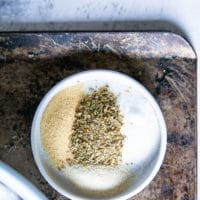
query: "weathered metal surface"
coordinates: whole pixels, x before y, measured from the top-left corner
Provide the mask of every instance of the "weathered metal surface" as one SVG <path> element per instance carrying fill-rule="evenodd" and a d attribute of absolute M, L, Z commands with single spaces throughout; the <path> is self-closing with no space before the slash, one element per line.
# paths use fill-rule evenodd
<path fill-rule="evenodd" d="M 7 163 L 17 170 L 30 180 L 47 195 L 49 199 L 66 199 L 50 187 L 42 177 L 35 165 L 31 151 L 30 142 L 30 129 L 33 116 L 37 106 L 44 95 L 52 86 L 60 80 L 69 75 L 79 71 L 99 68 L 116 70 L 127 74 L 133 77 L 143 84 L 153 95 L 158 102 L 164 115 L 166 121 L 168 132 L 168 139 L 167 150 L 164 162 L 159 172 L 150 185 L 132 199 L 136 200 L 161 199 L 169 200 L 176 199 L 193 200 L 196 196 L 196 165 L 197 159 L 196 152 L 196 84 L 197 80 L 196 73 L 196 57 L 194 52 L 190 45 L 182 38 L 172 33 L 156 33 L 152 32 L 146 33 L 130 33 L 79 33 L 5 34 L 0 34 L 0 159 Z"/>

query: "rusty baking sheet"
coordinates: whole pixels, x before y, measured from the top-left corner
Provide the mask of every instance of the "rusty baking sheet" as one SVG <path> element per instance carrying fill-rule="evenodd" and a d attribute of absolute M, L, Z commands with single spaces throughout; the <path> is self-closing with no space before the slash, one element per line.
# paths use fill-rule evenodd
<path fill-rule="evenodd" d="M 44 95 L 53 85 L 68 75 L 84 70 L 91 69 L 111 69 L 125 73 L 141 82 L 152 94 L 158 102 L 164 115 L 166 121 L 168 132 L 168 139 L 167 150 L 164 162 L 159 172 L 153 181 L 140 193 L 131 199 L 135 200 L 160 199 L 170 200 L 175 199 L 191 200 L 196 198 L 196 165 L 197 161 L 196 126 L 196 107 L 197 87 L 196 56 L 190 45 L 181 37 L 173 33 L 157 32 L 124 32 L 120 33 L 70 33 L 0 34 L 0 158 L 5 162 L 17 170 L 36 185 L 49 199 L 66 199 L 50 187 L 42 177 L 35 165 L 31 151 L 30 142 L 30 129 L 33 116 L 37 106 Z"/>

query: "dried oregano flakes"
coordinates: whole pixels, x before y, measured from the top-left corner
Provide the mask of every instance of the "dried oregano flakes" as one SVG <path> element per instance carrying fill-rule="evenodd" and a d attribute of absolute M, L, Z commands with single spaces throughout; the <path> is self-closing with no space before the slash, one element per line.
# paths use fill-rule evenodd
<path fill-rule="evenodd" d="M 78 105 L 76 109 L 74 123 L 73 121 L 72 131 L 69 148 L 72 153 L 73 158 L 68 161 L 70 165 L 75 164 L 79 164 L 84 166 L 91 165 L 95 165 L 114 166 L 118 165 L 121 161 L 124 136 L 121 132 L 121 128 L 123 124 L 123 117 L 120 112 L 119 106 L 117 103 L 117 99 L 114 93 L 110 92 L 108 84 L 95 90 L 94 90 L 89 94 L 84 94 Z"/>

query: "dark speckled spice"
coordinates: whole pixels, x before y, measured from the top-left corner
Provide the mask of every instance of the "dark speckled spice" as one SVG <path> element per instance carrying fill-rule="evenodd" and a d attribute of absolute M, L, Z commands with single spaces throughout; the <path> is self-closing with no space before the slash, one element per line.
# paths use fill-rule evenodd
<path fill-rule="evenodd" d="M 33 116 L 36 108 L 44 94 L 58 81 L 71 74 L 88 69 L 97 69 L 101 68 L 117 70 L 127 74 L 135 78 L 148 88 L 157 100 L 163 112 L 166 121 L 168 132 L 168 141 L 167 150 L 164 162 L 159 172 L 150 185 L 132 199 L 137 200 L 170 200 L 174 199 L 193 200 L 196 198 L 196 99 L 196 57 L 190 45 L 180 37 L 171 33 L 132 33 L 83 33 L 29 34 L 0 34 L 0 41 L 0 157 L 1 159 L 16 169 L 31 181 L 46 194 L 49 199 L 65 199 L 48 185 L 39 172 L 36 166 L 32 156 L 30 144 L 30 129 Z"/>

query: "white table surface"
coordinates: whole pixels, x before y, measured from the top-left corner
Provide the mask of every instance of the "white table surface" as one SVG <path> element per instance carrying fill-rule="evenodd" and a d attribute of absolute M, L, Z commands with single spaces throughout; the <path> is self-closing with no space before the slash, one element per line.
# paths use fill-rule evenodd
<path fill-rule="evenodd" d="M 193 45 L 198 57 L 200 57 L 200 0 L 119 0 L 0 0 L 0 31 L 29 31 L 33 30 L 37 31 L 48 30 L 168 30 L 180 33 Z M 198 81 L 198 89 L 200 85 L 200 81 Z M 198 137 L 198 143 L 200 143 L 200 137 Z M 198 59 L 198 65 L 200 67 L 200 62 Z M 198 67 L 198 78 L 200 72 Z M 200 101 L 200 98 L 198 98 L 198 105 Z M 200 188 L 198 184 L 198 192 Z M 198 148 L 198 155 L 200 151 Z"/>

